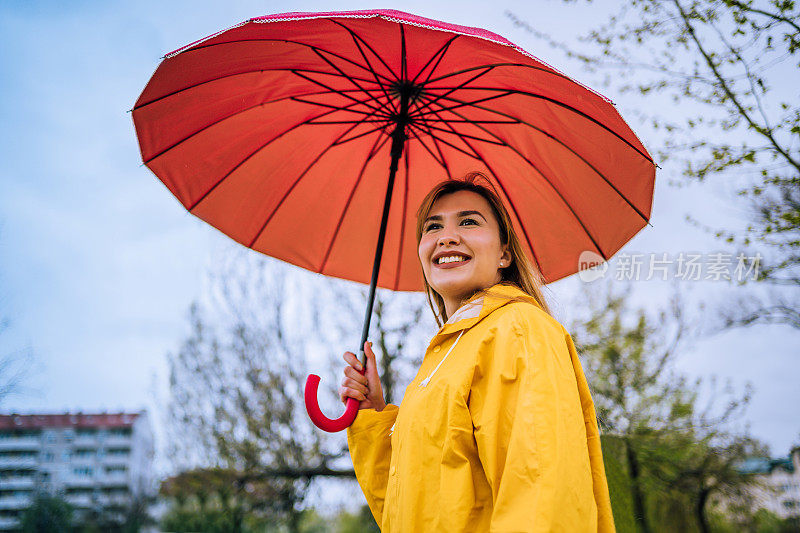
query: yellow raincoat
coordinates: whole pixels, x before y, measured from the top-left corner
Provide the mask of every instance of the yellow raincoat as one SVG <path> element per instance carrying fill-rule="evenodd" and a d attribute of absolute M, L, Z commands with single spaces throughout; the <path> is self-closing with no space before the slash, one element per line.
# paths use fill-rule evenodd
<path fill-rule="evenodd" d="M 529 296 L 516 287 L 499 284 L 489 290 L 504 295 L 526 297 L 531 303 L 516 302 L 488 296 L 461 307 L 432 339 L 416 377 L 407 387 L 400 407 L 388 403 L 384 410 L 363 409 L 346 432 L 357 479 L 382 532 L 488 532 L 497 533 L 558 531 L 571 532 L 615 532 L 593 402 L 570 334 Z"/>

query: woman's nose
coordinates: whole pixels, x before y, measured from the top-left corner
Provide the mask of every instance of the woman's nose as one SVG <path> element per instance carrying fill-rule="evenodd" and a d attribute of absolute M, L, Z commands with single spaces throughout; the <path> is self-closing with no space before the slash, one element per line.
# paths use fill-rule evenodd
<path fill-rule="evenodd" d="M 456 245 L 460 243 L 460 237 L 457 232 L 447 231 L 449 230 L 443 230 L 442 235 L 441 233 L 437 242 L 437 246 L 451 245 L 454 244 Z"/>

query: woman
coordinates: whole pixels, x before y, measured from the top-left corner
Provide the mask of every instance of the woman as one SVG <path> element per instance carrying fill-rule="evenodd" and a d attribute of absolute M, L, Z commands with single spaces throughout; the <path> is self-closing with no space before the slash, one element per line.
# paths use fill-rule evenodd
<path fill-rule="evenodd" d="M 441 182 L 425 197 L 417 213 L 417 242 L 428 301 L 441 328 L 431 341 L 416 378 L 407 386 L 401 407 L 385 403 L 371 343 L 365 343 L 366 369 L 364 375 L 356 355 L 348 351 L 340 395 L 344 403 L 349 396 L 361 401 L 359 414 L 346 432 L 357 479 L 382 532 L 443 532 L 615 531 L 592 399 L 570 335 L 550 314 L 540 289 L 539 275 L 524 253 L 503 205 L 493 191 L 477 183 L 478 172 L 461 179 Z"/>

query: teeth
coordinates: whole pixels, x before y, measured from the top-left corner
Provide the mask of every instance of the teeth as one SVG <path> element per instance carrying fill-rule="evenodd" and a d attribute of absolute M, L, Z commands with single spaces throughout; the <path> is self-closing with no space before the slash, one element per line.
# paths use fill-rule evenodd
<path fill-rule="evenodd" d="M 446 263 L 457 262 L 466 261 L 464 260 L 468 259 L 462 256 L 445 256 L 447 257 L 442 257 L 438 259 L 438 264 L 442 264 Z"/>

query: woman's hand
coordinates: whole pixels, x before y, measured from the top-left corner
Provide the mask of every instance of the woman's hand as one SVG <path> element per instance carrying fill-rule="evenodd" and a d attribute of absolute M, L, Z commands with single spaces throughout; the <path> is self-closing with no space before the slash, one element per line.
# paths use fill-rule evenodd
<path fill-rule="evenodd" d="M 340 400 L 346 404 L 348 396 L 360 401 L 359 410 L 371 408 L 381 412 L 386 405 L 384 400 L 381 383 L 377 371 L 375 356 L 371 348 L 371 342 L 365 342 L 366 366 L 366 372 L 362 375 L 362 368 L 357 356 L 350 352 L 345 352 L 343 358 L 350 365 L 345 367 L 344 372 L 345 376 L 339 389 Z"/>

